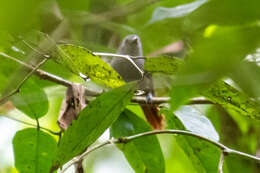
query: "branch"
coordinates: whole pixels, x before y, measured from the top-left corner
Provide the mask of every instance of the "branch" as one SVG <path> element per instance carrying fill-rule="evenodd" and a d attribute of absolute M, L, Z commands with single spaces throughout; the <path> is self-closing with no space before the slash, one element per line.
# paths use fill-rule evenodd
<path fill-rule="evenodd" d="M 58 84 L 62 85 L 66 87 L 69 87 L 73 85 L 73 82 L 66 80 L 60 77 L 47 72 L 39 69 L 36 69 L 33 73 L 40 77 L 41 79 L 50 81 L 55 83 Z M 3 57 L 16 62 L 25 67 L 32 70 L 35 69 L 34 67 L 19 60 L 9 55 L 2 52 L 0 52 L 0 55 Z M 102 94 L 100 93 L 92 90 L 88 90 L 86 87 L 86 94 L 89 96 L 96 96 Z"/>
<path fill-rule="evenodd" d="M 152 103 L 155 104 L 159 104 L 166 103 L 170 102 L 170 97 L 153 97 L 151 100 Z M 205 99 L 197 98 L 193 98 L 195 99 L 191 99 L 187 104 L 191 105 L 194 104 L 214 104 L 210 101 Z M 143 104 L 147 104 L 147 97 L 143 96 L 134 96 L 131 101 L 137 103 Z"/>
<path fill-rule="evenodd" d="M 150 131 L 134 135 L 126 137 L 124 137 L 116 139 L 109 140 L 85 151 L 84 153 L 74 158 L 70 161 L 69 160 L 68 165 L 59 173 L 64 173 L 69 167 L 80 161 L 90 153 L 100 148 L 109 144 L 118 144 L 122 143 L 125 144 L 130 142 L 141 137 L 152 135 L 161 134 L 177 134 L 181 135 L 192 136 L 200 139 L 210 143 L 221 149 L 223 154 L 234 154 L 242 156 L 256 161 L 259 163 L 260 163 L 260 158 L 249 154 L 238 151 L 231 149 L 224 145 L 218 142 L 199 135 L 195 133 L 183 130 L 153 130 L 155 131 Z M 224 160 L 224 155 L 223 158 L 220 158 L 221 166 L 223 165 L 222 161 Z"/>

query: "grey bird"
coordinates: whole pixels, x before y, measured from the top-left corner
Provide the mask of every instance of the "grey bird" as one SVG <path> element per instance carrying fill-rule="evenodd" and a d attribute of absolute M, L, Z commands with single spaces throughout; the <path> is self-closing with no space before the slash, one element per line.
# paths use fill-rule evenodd
<path fill-rule="evenodd" d="M 144 59 L 136 59 L 132 58 L 133 62 L 144 72 L 143 74 L 138 70 L 136 66 L 127 59 L 118 57 L 114 57 L 111 62 L 111 66 L 121 75 L 123 79 L 127 82 L 138 80 L 139 80 L 139 85 L 138 89 L 144 91 L 147 97 L 147 104 L 141 104 L 142 109 L 148 122 L 151 124 L 154 129 L 162 129 L 163 127 L 163 117 L 158 114 L 159 110 L 157 105 L 152 104 L 151 99 L 152 101 L 152 95 L 154 95 L 153 85 L 152 80 L 152 76 L 151 74 L 144 71 Z M 134 56 L 143 56 L 142 46 L 141 41 L 139 36 L 135 35 L 127 35 L 123 40 L 117 52 L 117 54 Z"/>

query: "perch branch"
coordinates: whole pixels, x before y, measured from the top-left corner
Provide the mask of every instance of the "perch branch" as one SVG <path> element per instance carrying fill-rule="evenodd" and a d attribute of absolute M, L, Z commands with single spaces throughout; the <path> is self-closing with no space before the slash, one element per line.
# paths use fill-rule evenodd
<path fill-rule="evenodd" d="M 55 83 L 62 85 L 66 87 L 69 87 L 73 85 L 73 82 L 66 80 L 60 77 L 47 72 L 40 69 L 36 69 L 36 70 L 31 73 L 33 73 L 40 77 L 41 79 L 48 80 Z M 0 52 L 0 55 L 5 58 L 9 59 L 24 66 L 31 70 L 35 69 L 36 68 L 24 62 L 17 59 L 2 52 Z M 170 101 L 170 98 L 168 97 L 153 97 L 152 99 L 152 103 L 157 104 L 166 103 Z M 144 96 L 135 96 L 132 98 L 132 102 L 144 104 L 147 103 L 147 98 Z M 209 101 L 204 99 L 200 99 L 194 98 L 196 99 L 192 99 L 188 104 L 211 104 L 213 103 Z M 94 91 L 86 88 L 86 95 L 91 96 L 98 96 L 103 93 L 101 92 Z M 128 56 L 128 55 L 109 54 L 111 56 L 117 57 Z M 99 55 L 103 56 L 108 55 L 107 53 L 94 53 L 95 55 Z"/>
<path fill-rule="evenodd" d="M 90 153 L 100 148 L 109 144 L 114 144 L 112 143 L 118 144 L 122 143 L 125 144 L 131 141 L 141 137 L 159 134 L 176 134 L 183 135 L 192 136 L 210 143 L 221 149 L 223 154 L 234 154 L 242 156 L 246 158 L 254 160 L 260 163 L 260 158 L 249 154 L 238 151 L 231 149 L 224 145 L 218 142 L 207 138 L 192 132 L 187 131 L 183 130 L 153 130 L 155 131 L 150 131 L 134 135 L 126 137 L 124 137 L 116 139 L 109 140 L 85 151 L 84 153 L 72 159 L 68 164 L 60 173 L 64 173 L 68 168 L 81 160 L 85 157 Z M 223 162 L 224 158 L 224 156 L 222 156 L 223 158 L 220 158 L 220 162 Z M 223 163 L 219 163 L 222 164 L 223 166 Z"/>

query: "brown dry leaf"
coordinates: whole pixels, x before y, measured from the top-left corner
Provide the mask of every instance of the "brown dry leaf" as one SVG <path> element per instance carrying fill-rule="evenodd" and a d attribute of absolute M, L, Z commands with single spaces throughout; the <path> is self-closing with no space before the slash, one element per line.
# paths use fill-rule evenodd
<path fill-rule="evenodd" d="M 77 119 L 77 117 L 80 111 L 86 106 L 85 93 L 85 87 L 79 84 L 74 84 L 70 87 L 68 87 L 66 94 L 66 98 L 63 100 L 59 115 L 59 117 L 57 122 L 60 128 L 64 130 L 66 130 L 67 129 L 69 125 L 71 125 L 73 120 Z"/>

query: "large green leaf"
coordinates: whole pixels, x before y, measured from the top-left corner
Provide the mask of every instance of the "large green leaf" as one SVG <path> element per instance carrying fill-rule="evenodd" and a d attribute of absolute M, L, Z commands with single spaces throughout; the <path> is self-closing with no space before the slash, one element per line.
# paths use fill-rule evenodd
<path fill-rule="evenodd" d="M 66 44 L 67 45 L 58 45 L 58 54 L 55 60 L 60 63 L 64 65 L 74 73 L 78 75 L 82 74 L 96 82 L 100 83 L 113 88 L 120 86 L 124 84 L 124 82 L 121 76 L 110 66 L 98 56 L 95 55 L 90 51 L 85 48 L 78 46 Z"/>
<path fill-rule="evenodd" d="M 26 173 L 45 173 L 49 172 L 51 167 L 53 158 L 55 157 L 57 146 L 55 139 L 48 134 L 39 130 L 32 128 L 28 128 L 17 132 L 13 140 L 13 145 L 15 161 L 15 166 L 19 172 Z"/>
<path fill-rule="evenodd" d="M 200 139 L 188 136 L 177 135 L 175 138 L 179 146 L 183 149 L 184 153 L 188 156 L 191 162 L 193 163 L 194 167 L 197 171 L 197 172 L 201 173 L 205 172 L 206 173 L 210 172 L 211 173 L 217 173 L 218 169 L 218 164 L 220 153 L 220 149 L 217 147 L 211 144 Z M 205 117 L 202 119 L 197 117 L 197 115 L 192 117 L 189 121 L 189 123 L 183 121 L 181 121 L 185 119 L 180 119 L 167 109 L 163 109 L 163 111 L 162 111 L 166 117 L 167 124 L 167 128 L 170 129 L 174 129 L 189 130 L 202 136 L 206 136 L 205 135 L 213 137 L 211 133 L 212 131 L 212 127 L 211 123 L 206 123 L 203 121 L 207 118 Z M 204 130 L 211 129 L 208 131 L 203 131 L 203 133 L 199 133 L 202 132 L 200 128 L 201 128 L 200 123 L 203 127 L 204 125 Z M 184 116 L 192 115 L 192 111 L 188 110 L 187 110 L 187 115 Z M 186 113 L 184 112 L 183 111 L 180 115 L 178 112 L 179 116 L 180 117 L 184 117 L 182 116 Z"/>
<path fill-rule="evenodd" d="M 11 101 L 12 101 L 16 108 L 20 110 L 31 118 L 34 119 L 39 118 L 43 116 L 47 113 L 48 109 L 48 100 L 47 96 L 42 88 L 41 88 L 31 79 L 29 79 L 23 84 L 19 92 L 20 93 L 18 93 L 11 97 Z"/>
<path fill-rule="evenodd" d="M 54 166 L 55 167 L 59 166 L 63 164 L 84 151 L 90 145 L 116 120 L 125 107 L 130 101 L 133 95 L 133 93 L 136 83 L 130 83 L 123 86 L 112 90 L 99 96 L 80 112 L 77 120 L 73 121 L 72 125 L 66 130 L 62 138 L 58 150 L 58 154 Z"/>
<path fill-rule="evenodd" d="M 165 171 L 164 160 L 160 146 L 159 142 L 156 136 L 145 136 L 147 137 L 142 137 L 125 144 L 118 144 L 119 149 L 123 152 L 128 161 L 134 170 L 138 173 L 162 173 Z M 140 118 L 134 113 L 126 109 L 112 126 L 110 130 L 112 137 L 117 138 L 121 137 L 128 136 L 152 130 L 146 122 Z"/>

